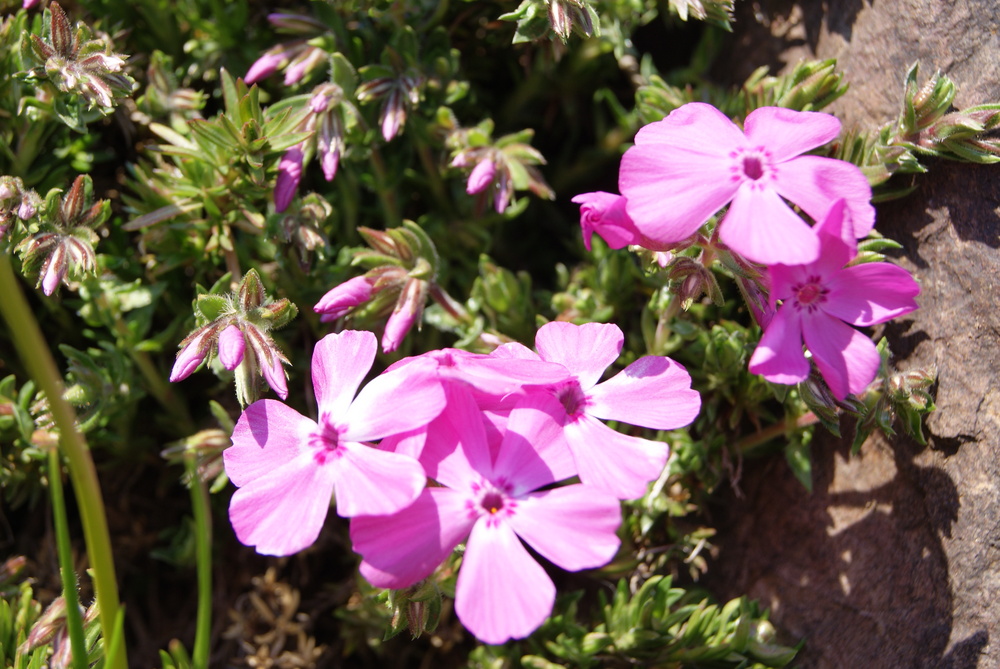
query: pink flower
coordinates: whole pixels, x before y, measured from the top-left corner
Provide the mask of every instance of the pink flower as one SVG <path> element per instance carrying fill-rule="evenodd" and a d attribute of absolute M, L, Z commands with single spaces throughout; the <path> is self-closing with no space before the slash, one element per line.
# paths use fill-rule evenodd
<path fill-rule="evenodd" d="M 301 145 L 295 145 L 284 154 L 279 162 L 277 179 L 274 192 L 275 211 L 284 212 L 290 204 L 295 195 L 301 178 L 303 161 L 303 150 Z"/>
<path fill-rule="evenodd" d="M 225 369 L 231 371 L 235 369 L 243 359 L 245 350 L 245 340 L 242 331 L 234 324 L 230 324 L 220 332 L 218 340 L 218 352 L 220 361 Z"/>
<path fill-rule="evenodd" d="M 316 313 L 322 314 L 322 321 L 332 321 L 346 314 L 352 309 L 370 300 L 373 294 L 373 284 L 366 276 L 362 275 L 342 283 L 327 292 L 313 308 Z"/>
<path fill-rule="evenodd" d="M 209 330 L 203 329 L 185 344 L 177 356 L 169 378 L 169 382 L 177 382 L 187 377 L 195 371 L 207 355 L 210 349 L 213 333 Z"/>
<path fill-rule="evenodd" d="M 261 400 L 250 405 L 241 416 L 232 434 L 233 445 L 223 453 L 227 474 L 238 487 L 230 503 L 230 520 L 240 541 L 268 555 L 288 555 L 312 545 L 322 528 L 333 493 L 336 497 L 337 513 L 342 516 L 394 513 L 414 501 L 425 485 L 425 473 L 416 459 L 374 448 L 362 443 L 414 429 L 433 420 L 446 404 L 442 386 L 428 366 L 410 365 L 404 372 L 380 374 L 353 397 L 374 361 L 377 343 L 371 332 L 347 331 L 322 338 L 314 350 L 312 369 L 313 386 L 320 412 L 316 422 L 275 400 Z"/>
<path fill-rule="evenodd" d="M 626 211 L 626 199 L 620 195 L 599 191 L 576 195 L 571 201 L 580 204 L 580 223 L 585 247 L 588 251 L 592 251 L 591 240 L 595 232 L 604 239 L 610 248 L 615 249 L 623 248 L 631 244 L 642 245 L 643 237 Z"/>
<path fill-rule="evenodd" d="M 765 264 L 801 264 L 815 261 L 820 252 L 817 233 L 782 201 L 784 197 L 819 222 L 837 199 L 844 198 L 851 215 L 853 236 L 862 237 L 874 226 L 874 210 L 870 203 L 871 189 L 859 168 L 845 161 L 803 154 L 835 139 L 841 123 L 832 115 L 770 107 L 759 108 L 746 117 L 745 133 L 720 111 L 705 103 L 688 103 L 674 110 L 664 119 L 641 128 L 622 160 L 619 186 L 628 212 L 640 232 L 656 242 L 669 246 L 689 237 L 724 205 L 732 203 L 719 228 L 721 241 L 750 260 Z"/>
<path fill-rule="evenodd" d="M 493 181 L 496 171 L 496 165 L 492 157 L 487 156 L 476 164 L 469 176 L 467 182 L 467 193 L 471 195 L 481 192 L 487 188 Z"/>
<path fill-rule="evenodd" d="M 619 433 L 598 420 L 612 420 L 659 430 L 679 429 L 694 420 L 700 409 L 700 396 L 691 386 L 690 376 L 682 366 L 665 356 L 646 356 L 637 360 L 611 379 L 598 383 L 604 371 L 619 355 L 625 337 L 616 325 L 591 323 L 580 326 L 564 322 L 550 322 L 539 329 L 536 338 L 537 355 L 523 346 L 510 344 L 505 347 L 506 355 L 519 355 L 562 364 L 569 371 L 568 380 L 549 387 L 562 406 L 563 434 L 583 483 L 609 492 L 620 499 L 639 498 L 645 493 L 647 483 L 660 474 L 668 456 L 667 444 Z"/>
<path fill-rule="evenodd" d="M 554 564 L 572 571 L 600 566 L 613 558 L 620 544 L 615 531 L 620 522 L 620 507 L 615 497 L 579 484 L 537 491 L 557 481 L 552 469 L 558 469 L 559 448 L 544 448 L 555 443 L 559 427 L 546 404 L 527 399 L 512 411 L 494 459 L 479 409 L 469 394 L 455 393 L 439 420 L 447 421 L 451 440 L 428 440 L 428 446 L 437 449 L 435 475 L 440 487 L 427 488 L 412 505 L 390 516 L 353 518 L 350 533 L 355 550 L 364 557 L 359 571 L 376 587 L 401 588 L 411 585 L 430 574 L 466 537 L 466 548 L 456 585 L 456 615 L 478 639 L 493 645 L 529 635 L 551 613 L 556 589 L 543 568 L 531 557 L 520 540 Z"/>
<path fill-rule="evenodd" d="M 769 267 L 771 287 L 770 303 L 773 309 L 778 299 L 784 301 L 768 325 L 750 361 L 749 370 L 775 383 L 793 384 L 807 379 L 810 366 L 802 350 L 803 340 L 835 397 L 843 400 L 848 393 L 861 393 L 876 376 L 880 360 L 875 346 L 870 339 L 848 325 L 867 326 L 883 322 L 915 310 L 917 305 L 913 298 L 919 294 L 919 285 L 904 269 L 886 262 L 874 262 L 844 267 L 856 254 L 854 233 L 846 214 L 846 203 L 838 201 L 817 228 L 820 244 L 820 256 L 815 262 L 797 265 L 776 265 Z"/>

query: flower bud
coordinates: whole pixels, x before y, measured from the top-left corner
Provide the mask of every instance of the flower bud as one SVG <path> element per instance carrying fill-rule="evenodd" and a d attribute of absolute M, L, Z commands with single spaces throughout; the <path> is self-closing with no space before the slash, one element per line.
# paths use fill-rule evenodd
<path fill-rule="evenodd" d="M 286 210 L 295 196 L 302 175 L 303 151 L 301 145 L 295 145 L 286 152 L 279 162 L 277 179 L 274 192 L 275 211 L 282 212 Z"/>
<path fill-rule="evenodd" d="M 336 320 L 354 308 L 370 300 L 373 293 L 373 283 L 365 276 L 358 276 L 340 284 L 326 293 L 314 307 L 314 311 L 324 316 L 322 320 L 327 321 Z"/>
<path fill-rule="evenodd" d="M 287 381 L 285 373 L 282 365 L 282 361 L 278 355 L 272 355 L 272 360 L 269 366 L 266 360 L 261 360 L 260 366 L 264 377 L 268 384 L 283 401 L 288 397 Z"/>
<path fill-rule="evenodd" d="M 396 350 L 422 311 L 426 297 L 427 282 L 412 278 L 407 281 L 392 313 L 387 320 L 381 343 L 384 352 L 389 353 Z"/>
<path fill-rule="evenodd" d="M 185 378 L 195 371 L 207 355 L 210 337 L 212 330 L 208 328 L 203 328 L 193 337 L 189 336 L 182 344 L 169 378 L 169 382 L 176 382 Z"/>
<path fill-rule="evenodd" d="M 467 183 L 467 193 L 471 195 L 481 192 L 487 188 L 493 181 L 496 171 L 496 164 L 491 156 L 487 156 L 478 163 L 476 165 L 470 173 Z"/>
<path fill-rule="evenodd" d="M 274 74 L 282 65 L 287 60 L 287 55 L 281 47 L 277 47 L 268 51 L 255 61 L 248 70 L 244 78 L 245 83 L 249 86 L 254 84 Z"/>
<path fill-rule="evenodd" d="M 234 370 L 239 364 L 243 360 L 245 347 L 245 341 L 242 332 L 235 324 L 231 324 L 222 330 L 219 336 L 218 343 L 218 348 L 219 358 L 224 368 L 230 371 Z"/>
<path fill-rule="evenodd" d="M 580 223 L 585 247 L 590 252 L 592 236 L 595 232 L 604 239 L 610 248 L 619 249 L 629 245 L 642 245 L 643 237 L 625 210 L 626 200 L 622 195 L 598 191 L 575 196 L 571 201 L 580 204 Z"/>

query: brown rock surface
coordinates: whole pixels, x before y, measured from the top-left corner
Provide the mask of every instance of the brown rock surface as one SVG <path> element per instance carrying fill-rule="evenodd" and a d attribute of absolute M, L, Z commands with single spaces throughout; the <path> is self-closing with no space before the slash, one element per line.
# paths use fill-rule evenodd
<path fill-rule="evenodd" d="M 730 499 L 721 511 L 720 556 L 709 576 L 722 597 L 746 592 L 773 608 L 773 618 L 793 639 L 806 638 L 800 667 L 1000 667 L 1000 293 L 1000 166 L 984 167 L 935 162 L 912 196 L 879 207 L 877 228 L 906 247 L 899 262 L 913 271 L 922 284 L 921 310 L 886 329 L 900 368 L 932 367 L 938 370 L 937 411 L 928 421 L 929 448 L 905 439 L 870 439 L 856 458 L 834 439 L 822 438 L 813 444 L 815 493 L 806 493 L 780 459 L 749 463 L 740 484 L 745 496 Z M 738 4 L 737 42 L 724 75 L 737 83 L 763 61 L 778 70 L 803 58 L 836 58 L 852 87 L 833 109 L 849 126 L 874 127 L 894 118 L 899 108 L 903 76 L 912 62 L 920 60 L 923 76 L 938 68 L 959 84 L 958 107 L 1000 100 L 1000 5 L 994 0 L 828 1 L 750 0 Z"/>

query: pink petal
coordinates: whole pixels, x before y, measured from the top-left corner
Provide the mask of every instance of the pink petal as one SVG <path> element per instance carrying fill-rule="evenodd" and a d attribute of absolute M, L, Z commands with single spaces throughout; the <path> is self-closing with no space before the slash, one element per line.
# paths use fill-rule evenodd
<path fill-rule="evenodd" d="M 782 162 L 830 142 L 838 136 L 841 126 L 839 119 L 829 114 L 814 112 L 806 112 L 777 107 L 761 107 L 748 114 L 743 127 L 749 143 L 760 146 L 768 151 L 775 162 Z"/>
<path fill-rule="evenodd" d="M 350 406 L 349 414 L 342 417 L 347 424 L 343 433 L 344 438 L 354 441 L 367 441 L 379 439 L 395 434 L 405 433 L 428 424 L 441 413 L 446 404 L 445 394 L 440 380 L 436 373 L 436 366 L 428 361 L 421 360 L 395 371 L 385 372 L 374 379 L 363 388 Z"/>
<path fill-rule="evenodd" d="M 266 475 L 254 479 L 233 494 L 229 512 L 231 522 L 239 540 L 247 546 L 256 546 L 257 552 L 267 555 L 290 555 L 311 545 L 319 535 L 327 515 L 334 486 L 332 468 L 317 465 L 309 453 L 301 453 L 294 459 L 271 471 Z"/>
<path fill-rule="evenodd" d="M 273 53 L 267 52 L 255 61 L 250 67 L 244 78 L 245 83 L 249 86 L 267 77 L 276 72 L 284 60 L 286 56 L 283 52 Z"/>
<path fill-rule="evenodd" d="M 512 487 L 509 494 L 517 496 L 576 475 L 576 465 L 563 437 L 562 423 L 565 417 L 565 409 L 555 397 L 549 394 L 535 393 L 524 397 L 510 413 L 502 442 L 499 448 L 493 468 L 493 481 L 503 477 Z"/>
<path fill-rule="evenodd" d="M 598 567 L 610 561 L 617 553 L 620 543 L 616 532 L 621 520 L 621 504 L 615 496 L 583 485 L 571 485 L 532 494 L 517 501 L 517 508 L 508 521 L 516 533 L 536 551 L 555 564 L 570 571 Z"/>
<path fill-rule="evenodd" d="M 621 434 L 588 415 L 583 415 L 565 426 L 565 436 L 572 452 L 582 483 L 603 490 L 619 499 L 634 499 L 644 496 L 648 482 L 658 477 L 666 462 L 669 452 L 667 444 Z"/>
<path fill-rule="evenodd" d="M 570 201 L 580 204 L 580 222 L 584 244 L 587 250 L 591 251 L 591 238 L 595 232 L 603 238 L 610 248 L 619 249 L 629 245 L 642 243 L 642 236 L 626 211 L 626 199 L 619 195 L 600 191 L 577 195 Z"/>
<path fill-rule="evenodd" d="M 669 358 L 658 356 L 646 356 L 636 361 L 614 377 L 592 388 L 588 394 L 590 402 L 585 412 L 597 418 L 619 421 L 653 429 L 669 430 L 685 426 L 692 422 L 700 410 L 701 402 L 699 393 L 691 388 L 691 379 L 684 367 Z"/>
<path fill-rule="evenodd" d="M 605 369 L 617 359 L 623 346 L 624 336 L 619 327 L 613 324 L 589 323 L 582 325 L 576 325 L 568 322 L 554 321 L 542 326 L 537 332 L 535 341 L 538 352 L 545 361 L 560 363 L 576 376 L 584 390 L 591 388 L 599 381 Z"/>
<path fill-rule="evenodd" d="M 915 310 L 918 306 L 914 299 L 920 292 L 920 286 L 904 268 L 885 262 L 872 262 L 845 268 L 827 280 L 826 286 L 830 291 L 822 308 L 827 313 L 856 326 L 868 326 L 887 321 Z"/>
<path fill-rule="evenodd" d="M 819 240 L 812 228 L 783 202 L 773 190 L 748 184 L 739 189 L 728 212 L 719 224 L 720 239 L 734 251 L 755 262 L 769 265 L 779 263 L 791 265 L 813 262 L 819 256 Z"/>
<path fill-rule="evenodd" d="M 875 213 L 871 203 L 871 188 L 861 169 L 849 162 L 818 156 L 801 156 L 780 164 L 772 186 L 781 196 L 799 206 L 816 221 L 822 220 L 837 199 L 845 198 L 856 238 L 864 237 L 874 226 Z"/>
<path fill-rule="evenodd" d="M 814 227 L 820 241 L 820 255 L 815 262 L 809 266 L 809 275 L 828 277 L 840 271 L 844 265 L 857 255 L 857 243 L 845 200 L 839 198 L 833 204 L 821 222 Z"/>
<path fill-rule="evenodd" d="M 469 489 L 471 485 L 484 477 L 491 478 L 493 467 L 482 413 L 469 390 L 461 385 L 452 383 L 447 386 L 447 405 L 438 417 L 433 420 L 428 427 L 420 459 L 429 477 L 446 486 L 457 489 Z"/>
<path fill-rule="evenodd" d="M 803 333 L 806 343 L 824 379 L 837 399 L 844 399 L 848 393 L 859 394 L 875 379 L 880 362 L 880 357 L 875 346 L 869 338 L 840 320 L 819 311 L 803 322 Z"/>
<path fill-rule="evenodd" d="M 635 139 L 636 145 L 665 145 L 669 147 L 690 148 L 705 155 L 726 157 L 732 149 L 747 145 L 744 134 L 732 120 L 712 105 L 693 101 L 674 110 L 665 118 L 660 121 L 648 124 L 639 130 Z"/>
<path fill-rule="evenodd" d="M 467 495 L 447 488 L 430 488 L 424 490 L 414 503 L 394 514 L 386 516 L 356 516 L 350 522 L 350 537 L 354 550 L 364 558 L 358 570 L 373 586 L 384 588 L 406 588 L 432 573 L 437 566 L 446 559 L 458 544 L 468 536 L 477 515 L 466 512 Z"/>
<path fill-rule="evenodd" d="M 808 377 L 810 366 L 802 350 L 802 324 L 799 312 L 792 304 L 785 304 L 778 311 L 768 326 L 750 360 L 749 371 L 762 376 L 771 382 L 790 385 L 803 381 Z"/>
<path fill-rule="evenodd" d="M 324 336 L 315 346 L 312 359 L 312 382 L 321 417 L 331 417 L 336 420 L 343 420 L 347 418 L 347 412 L 358 388 L 368 373 L 374 361 L 377 350 L 377 342 L 372 332 L 349 330 Z"/>
<path fill-rule="evenodd" d="M 266 476 L 305 451 L 310 434 L 318 429 L 317 424 L 281 402 L 265 399 L 253 403 L 242 413 L 233 431 L 232 440 L 233 445 L 223 452 L 226 473 L 236 486 L 243 486 L 258 478 Z"/>
<path fill-rule="evenodd" d="M 230 371 L 234 370 L 240 363 L 243 359 L 245 347 L 245 340 L 242 332 L 236 325 L 232 324 L 222 330 L 218 339 L 218 346 L 219 358 L 224 368 Z"/>
<path fill-rule="evenodd" d="M 378 449 L 350 441 L 340 441 L 338 452 L 339 458 L 325 465 L 335 471 L 337 513 L 342 517 L 352 517 L 360 515 L 384 515 L 397 512 L 412 503 L 424 488 L 426 481 L 426 476 L 421 465 L 411 457 Z"/>
<path fill-rule="evenodd" d="M 483 520 L 474 525 L 468 541 L 456 586 L 455 610 L 462 624 L 481 641 L 488 644 L 501 644 L 510 639 L 524 638 L 541 625 L 551 612 L 555 597 L 555 587 L 543 568 L 531 557 L 509 526 L 505 522 L 489 523 Z"/>

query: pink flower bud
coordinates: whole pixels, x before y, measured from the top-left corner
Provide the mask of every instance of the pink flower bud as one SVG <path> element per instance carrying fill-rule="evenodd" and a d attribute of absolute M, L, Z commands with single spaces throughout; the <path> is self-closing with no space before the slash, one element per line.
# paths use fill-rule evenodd
<path fill-rule="evenodd" d="M 66 257 L 66 247 L 62 244 L 57 244 L 45 263 L 41 281 L 41 285 L 43 292 L 46 296 L 51 296 L 52 294 L 66 275 L 68 269 L 68 265 Z"/>
<path fill-rule="evenodd" d="M 626 199 L 620 195 L 599 191 L 576 195 L 571 201 L 580 205 L 580 223 L 585 247 L 590 252 L 592 236 L 595 232 L 605 240 L 610 248 L 619 249 L 629 245 L 642 243 L 642 237 L 625 210 Z"/>
<path fill-rule="evenodd" d="M 244 78 L 246 84 L 251 85 L 275 73 L 286 59 L 285 53 L 281 50 L 271 49 L 259 58 L 252 64 Z"/>
<path fill-rule="evenodd" d="M 40 2 L 40 0 L 23 0 L 22 8 L 28 10 L 26 9 L 31 9 L 37 6 Z"/>
<path fill-rule="evenodd" d="M 231 324 L 221 331 L 218 341 L 218 348 L 219 358 L 224 368 L 230 371 L 234 370 L 244 358 L 245 342 L 242 331 L 235 324 Z"/>
<path fill-rule="evenodd" d="M 279 212 L 285 211 L 290 204 L 296 193 L 302 174 L 303 153 L 301 145 L 295 145 L 286 152 L 279 162 L 277 179 L 274 194 L 275 209 Z"/>
<path fill-rule="evenodd" d="M 269 367 L 266 360 L 261 360 L 261 370 L 265 379 L 269 385 L 282 400 L 286 399 L 288 394 L 287 382 L 281 360 L 278 355 L 272 353 L 272 363 Z"/>
<path fill-rule="evenodd" d="M 184 379 L 194 372 L 204 359 L 207 353 L 207 349 L 205 345 L 210 330 L 204 330 L 188 342 L 179 352 L 169 378 L 169 382 L 176 382 Z"/>
<path fill-rule="evenodd" d="M 325 59 L 326 55 L 322 50 L 314 47 L 307 47 L 298 57 L 293 60 L 285 71 L 284 84 L 290 86 L 300 81 L 305 75 L 309 71 L 319 64 Z"/>
<path fill-rule="evenodd" d="M 482 192 L 492 183 L 496 172 L 496 165 L 492 157 L 487 157 L 476 164 L 470 174 L 467 183 L 467 193 L 471 195 Z"/>
<path fill-rule="evenodd" d="M 398 300 L 394 310 L 390 315 L 386 323 L 381 343 L 384 352 L 389 353 L 396 350 L 414 323 L 418 315 L 422 310 L 425 297 L 425 282 L 418 279 L 409 279 L 406 284 Z"/>
<path fill-rule="evenodd" d="M 334 320 L 346 314 L 349 310 L 366 302 L 371 298 L 373 291 L 372 283 L 364 276 L 359 276 L 342 283 L 326 293 L 314 307 L 314 312 L 326 315 L 325 320 Z"/>

